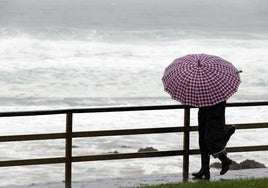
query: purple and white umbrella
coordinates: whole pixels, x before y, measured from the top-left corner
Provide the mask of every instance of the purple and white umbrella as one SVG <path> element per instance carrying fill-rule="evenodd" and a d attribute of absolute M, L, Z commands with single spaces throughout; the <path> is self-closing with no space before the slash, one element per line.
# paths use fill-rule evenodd
<path fill-rule="evenodd" d="M 165 91 L 170 94 L 173 99 L 178 101 L 185 105 L 193 106 L 198 107 L 211 106 L 226 100 L 236 92 L 241 82 L 240 80 L 239 71 L 229 62 L 217 56 L 210 55 L 204 54 L 191 54 L 179 58 L 174 60 L 165 70 L 162 80 L 164 87 Z"/>

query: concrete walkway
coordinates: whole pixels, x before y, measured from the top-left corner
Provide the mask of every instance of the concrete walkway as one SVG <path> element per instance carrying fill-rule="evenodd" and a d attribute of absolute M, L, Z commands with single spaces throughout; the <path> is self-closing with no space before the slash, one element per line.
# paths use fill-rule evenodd
<path fill-rule="evenodd" d="M 117 178 L 105 179 L 99 179 L 92 181 L 77 182 L 73 182 L 72 188 L 132 188 L 141 186 L 146 185 L 155 185 L 160 184 L 175 183 L 182 182 L 182 174 L 159 174 L 157 175 L 152 175 L 132 177 Z M 211 181 L 215 181 L 224 179 L 230 179 L 253 178 L 259 178 L 268 177 L 268 168 L 263 168 L 259 169 L 239 170 L 230 170 L 227 174 L 223 175 L 224 176 L 219 175 L 219 171 L 215 171 L 211 172 Z M 19 186 L 9 185 L 11 186 L 0 187 L 1 188 L 65 188 L 64 183 L 59 183 L 35 184 L 29 185 Z M 193 181 L 190 178 L 189 181 Z"/>

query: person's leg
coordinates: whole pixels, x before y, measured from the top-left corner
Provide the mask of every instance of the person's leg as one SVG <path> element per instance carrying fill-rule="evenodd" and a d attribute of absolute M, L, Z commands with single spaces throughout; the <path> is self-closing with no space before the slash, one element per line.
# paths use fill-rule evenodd
<path fill-rule="evenodd" d="M 210 159 L 210 154 L 209 154 L 205 144 L 205 129 L 206 131 L 205 125 L 206 127 L 205 121 L 206 115 L 205 117 L 206 112 L 204 110 L 200 109 L 199 108 L 198 117 L 198 124 L 199 142 L 199 146 L 201 153 L 201 168 L 199 171 L 199 172 L 191 174 L 193 175 L 195 179 L 210 179 L 210 173 L 209 169 Z"/>
<path fill-rule="evenodd" d="M 206 141 L 205 141 L 210 152 L 213 156 L 213 157 L 218 158 L 222 163 L 222 168 L 220 174 L 222 175 L 226 173 L 229 169 L 229 166 L 232 162 L 227 156 L 225 149 L 227 142 L 232 134 L 234 133 L 235 129 L 228 129 L 225 123 L 225 102 L 223 102 L 209 108 L 210 111 L 207 126 L 207 130 Z"/>

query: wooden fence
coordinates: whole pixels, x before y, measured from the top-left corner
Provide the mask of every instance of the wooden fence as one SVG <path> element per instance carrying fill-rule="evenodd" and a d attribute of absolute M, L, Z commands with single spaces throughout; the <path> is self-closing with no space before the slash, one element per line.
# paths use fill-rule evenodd
<path fill-rule="evenodd" d="M 183 156 L 183 181 L 188 181 L 189 173 L 189 156 L 191 155 L 200 154 L 199 150 L 195 149 L 190 149 L 189 145 L 190 135 L 190 131 L 197 131 L 197 126 L 190 126 L 190 111 L 191 107 L 180 105 L 163 105 L 159 106 L 150 106 L 128 107 L 117 107 L 99 108 L 77 109 L 57 110 L 35 111 L 11 112 L 1 112 L 0 117 L 31 116 L 66 114 L 66 131 L 62 133 L 20 135 L 0 136 L 0 142 L 14 142 L 34 140 L 65 139 L 65 157 L 31 159 L 4 161 L 0 161 L 0 167 L 6 167 L 28 165 L 33 165 L 65 163 L 65 187 L 70 188 L 72 180 L 72 163 L 77 162 L 112 160 L 118 160 L 136 158 L 161 157 L 172 156 Z M 72 156 L 72 142 L 73 138 L 90 137 L 109 136 L 130 135 L 151 134 L 174 133 L 183 132 L 183 150 L 157 151 L 153 152 L 135 153 L 108 154 L 100 155 Z M 162 110 L 169 110 L 173 109 L 180 109 L 184 110 L 184 127 L 173 127 L 151 128 L 133 129 L 113 130 L 97 131 L 93 131 L 73 132 L 73 114 L 82 113 L 99 113 L 135 111 Z M 248 146 L 227 148 L 227 152 L 239 152 L 260 151 L 264 151 L 268 150 L 268 145 L 259 145 L 257 146 Z M 268 122 L 263 122 L 261 123 L 257 123 L 237 124 L 237 129 L 249 129 L 268 128 Z M 242 107 L 263 106 L 267 106 L 268 102 L 249 102 L 247 103 L 228 103 L 226 107 Z"/>

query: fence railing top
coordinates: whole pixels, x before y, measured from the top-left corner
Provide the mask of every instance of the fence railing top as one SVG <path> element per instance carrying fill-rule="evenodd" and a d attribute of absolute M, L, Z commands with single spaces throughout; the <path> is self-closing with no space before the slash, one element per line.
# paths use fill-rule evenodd
<path fill-rule="evenodd" d="M 18 111 L 4 112 L 0 112 L 0 117 L 4 117 L 23 116 L 27 116 L 48 115 L 56 115 L 60 114 L 77 113 L 91 113 L 112 112 L 116 112 L 137 111 L 158 110 L 184 109 L 188 107 L 189 109 L 189 106 L 183 105 L 157 105 L 153 106 L 135 106 L 115 107 L 110 107 L 90 108 L 69 109 L 51 110 L 47 110 L 27 111 Z M 268 105 L 268 101 L 264 101 L 260 102 L 245 102 L 231 103 L 227 103 L 226 107 L 241 107 L 260 106 L 264 106 Z M 190 107 L 191 108 L 196 108 L 194 107 Z"/>

